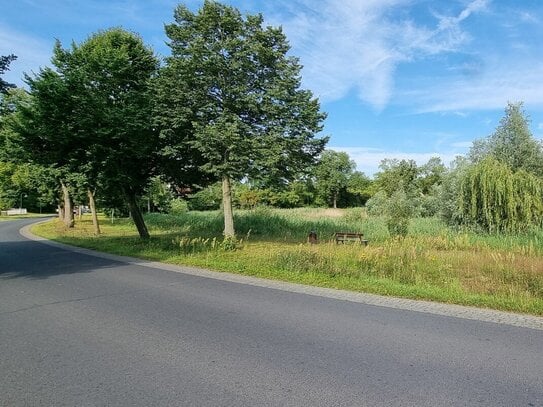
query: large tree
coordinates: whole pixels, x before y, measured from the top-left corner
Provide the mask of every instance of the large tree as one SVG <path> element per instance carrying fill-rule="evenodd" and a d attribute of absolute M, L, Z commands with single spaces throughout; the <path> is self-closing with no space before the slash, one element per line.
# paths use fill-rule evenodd
<path fill-rule="evenodd" d="M 94 192 L 99 185 L 108 193 L 122 195 L 128 205 L 132 217 L 141 237 L 146 239 L 149 235 L 135 197 L 142 193 L 155 168 L 155 153 L 158 141 L 151 123 L 151 103 L 150 82 L 158 67 L 158 63 L 151 49 L 145 46 L 140 38 L 135 34 L 116 28 L 96 33 L 79 45 L 74 43 L 69 49 L 63 49 L 59 41 L 55 46 L 52 60 L 55 70 L 48 68 L 42 70 L 34 78 L 26 77 L 35 102 L 32 106 L 24 111 L 24 125 L 22 131 L 26 147 L 37 157 L 68 172 L 82 174 L 87 182 L 89 199 L 93 206 Z"/>
<path fill-rule="evenodd" d="M 514 171 L 505 163 L 491 156 L 471 166 L 464 172 L 460 185 L 459 205 L 463 222 L 469 225 L 476 226 L 491 232 L 516 232 L 521 231 L 533 225 L 541 226 L 543 215 L 543 183 L 541 179 L 523 170 Z"/>
<path fill-rule="evenodd" d="M 540 141 L 536 140 L 531 133 L 529 126 L 530 121 L 523 109 L 523 102 L 517 103 L 509 103 L 505 109 L 505 113 L 494 133 L 484 139 L 476 140 L 470 152 L 470 158 L 475 162 L 479 162 L 490 156 L 509 167 L 513 171 L 524 170 L 528 172 L 539 176 L 543 176 L 543 147 Z"/>
<path fill-rule="evenodd" d="M 195 14 L 182 4 L 174 11 L 175 22 L 165 27 L 172 53 L 158 80 L 157 124 L 162 130 L 162 136 L 170 140 L 171 151 L 178 155 L 177 162 L 183 163 L 193 155 L 190 150 L 195 150 L 205 163 L 198 166 L 208 174 L 222 181 L 225 236 L 234 236 L 231 188 L 232 181 L 248 177 L 252 179 L 285 180 L 312 164 L 325 145 L 327 139 L 315 137 L 325 116 L 320 110 L 319 104 L 310 91 L 301 89 L 300 66 L 297 59 L 287 55 L 289 45 L 285 36 L 280 28 L 264 27 L 262 15 L 242 15 L 236 8 L 205 0 L 203 7 Z"/>
<path fill-rule="evenodd" d="M 410 195 L 414 195 L 418 188 L 417 184 L 420 170 L 414 160 L 383 159 L 379 166 L 380 171 L 375 175 L 375 182 L 378 189 L 384 191 L 390 198 L 397 190 L 402 190 L 406 192 Z"/>
<path fill-rule="evenodd" d="M 321 156 L 318 164 L 315 169 L 316 185 L 318 193 L 328 202 L 332 204 L 333 208 L 337 208 L 338 199 L 341 192 L 346 190 L 349 184 L 349 180 L 354 173 L 356 166 L 355 162 L 351 160 L 348 154 L 344 152 L 339 152 L 331 150 L 325 150 Z"/>

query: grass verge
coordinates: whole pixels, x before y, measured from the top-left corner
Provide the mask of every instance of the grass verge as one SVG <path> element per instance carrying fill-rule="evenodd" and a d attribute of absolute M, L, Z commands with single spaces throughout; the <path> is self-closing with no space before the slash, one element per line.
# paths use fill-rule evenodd
<path fill-rule="evenodd" d="M 43 218 L 51 216 L 55 216 L 57 215 L 49 214 L 27 213 L 29 214 L 23 215 L 16 215 L 4 216 L 0 216 L 0 222 L 3 221 L 9 221 L 21 219 L 34 218 Z"/>
<path fill-rule="evenodd" d="M 61 242 L 107 252 L 182 265 L 187 265 L 317 286 L 490 308 L 539 315 L 543 315 L 543 231 L 536 230 L 524 235 L 507 236 L 483 235 L 449 229 L 437 219 L 417 219 L 411 223 L 409 237 L 400 240 L 388 238 L 383 219 L 369 218 L 360 210 L 350 210 L 329 212 L 320 210 L 266 210 L 238 211 L 235 224 L 243 243 L 235 250 L 226 250 L 220 243 L 221 217 L 219 212 L 190 212 L 178 216 L 151 214 L 146 219 L 153 238 L 145 242 L 138 238 L 132 223 L 127 219 L 101 220 L 103 234 L 99 237 L 93 236 L 90 218 L 77 222 L 75 229 L 66 230 L 57 220 L 34 226 L 33 233 Z M 330 240 L 334 231 L 363 231 L 370 241 L 369 247 L 355 245 L 337 245 Z M 307 245 L 304 240 L 310 230 L 316 230 L 321 240 L 319 245 Z"/>

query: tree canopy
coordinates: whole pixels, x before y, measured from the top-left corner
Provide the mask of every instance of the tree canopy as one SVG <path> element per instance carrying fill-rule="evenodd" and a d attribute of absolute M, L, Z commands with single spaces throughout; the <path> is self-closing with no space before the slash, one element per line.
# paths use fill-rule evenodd
<path fill-rule="evenodd" d="M 532 225 L 541 225 L 543 217 L 543 180 L 523 170 L 514 171 L 506 164 L 491 156 L 468 168 L 462 179 L 459 200 L 463 221 L 470 225 L 474 225 L 491 232 L 517 232 L 525 229 Z"/>
<path fill-rule="evenodd" d="M 56 69 L 45 68 L 34 77 L 26 77 L 34 102 L 29 108 L 22 110 L 23 124 L 19 129 L 26 148 L 35 160 L 61 168 L 67 173 L 80 173 L 84 175 L 90 187 L 95 188 L 99 185 L 111 193 L 123 194 L 127 202 L 141 237 L 148 237 L 148 233 L 135 200 L 136 195 L 142 192 L 154 168 L 154 153 L 158 145 L 151 123 L 151 105 L 150 81 L 159 66 L 152 52 L 136 35 L 121 29 L 116 28 L 94 34 L 80 45 L 73 43 L 69 49 L 64 49 L 57 40 L 52 61 Z"/>
<path fill-rule="evenodd" d="M 9 66 L 13 61 L 17 59 L 17 56 L 10 54 L 11 55 L 4 56 L 0 56 L 0 75 L 3 75 L 8 69 L 9 71 Z M 0 77 L 0 94 L 5 93 L 8 89 L 13 88 L 17 85 L 10 83 L 9 83 Z"/>
<path fill-rule="evenodd" d="M 236 8 L 205 0 L 203 7 L 195 14 L 182 4 L 174 11 L 175 22 L 165 27 L 172 53 L 160 75 L 158 83 L 157 122 L 162 130 L 162 136 L 174 141 L 172 150 L 180 154 L 180 163 L 188 159 L 186 152 L 194 148 L 203 159 L 200 169 L 223 182 L 223 205 L 225 213 L 225 236 L 234 236 L 234 228 L 231 207 L 231 181 L 249 177 L 256 179 L 286 180 L 312 163 L 324 147 L 327 139 L 314 137 L 322 128 L 323 114 L 317 101 L 309 91 L 300 88 L 300 65 L 297 59 L 286 54 L 290 48 L 281 28 L 263 27 L 262 15 L 242 15 Z"/>
<path fill-rule="evenodd" d="M 325 150 L 322 154 L 315 170 L 317 189 L 326 202 L 331 204 L 333 208 L 337 208 L 339 194 L 348 187 L 350 178 L 356 167 L 355 162 L 350 159 L 347 153 L 330 150 Z"/>
<path fill-rule="evenodd" d="M 494 133 L 484 139 L 476 141 L 470 152 L 470 157 L 474 162 L 478 162 L 490 156 L 503 163 L 509 167 L 512 171 L 524 170 L 528 172 L 539 176 L 543 176 L 543 147 L 541 143 L 534 138 L 529 128 L 529 119 L 523 109 L 523 103 L 509 103 L 505 109 L 505 113 Z"/>

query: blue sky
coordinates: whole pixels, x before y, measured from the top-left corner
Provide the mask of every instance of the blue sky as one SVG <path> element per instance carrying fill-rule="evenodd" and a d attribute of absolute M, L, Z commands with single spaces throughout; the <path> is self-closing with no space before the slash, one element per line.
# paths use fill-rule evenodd
<path fill-rule="evenodd" d="M 449 163 L 456 155 L 467 153 L 472 140 L 490 135 L 498 124 L 508 101 L 523 101 L 531 120 L 532 133 L 543 139 L 543 0 L 225 0 L 245 13 L 263 13 L 267 23 L 282 26 L 292 46 L 292 54 L 299 57 L 303 66 L 303 85 L 320 98 L 322 109 L 328 113 L 324 133 L 331 136 L 329 148 L 348 152 L 361 170 L 370 175 L 377 171 L 379 162 L 384 158 L 415 159 L 420 165 L 435 155 Z M 22 72 L 37 72 L 40 66 L 49 65 L 54 40 L 58 39 L 67 47 L 73 39 L 78 43 L 97 30 L 119 25 L 136 32 L 161 56 L 168 56 L 163 25 L 172 21 L 173 10 L 179 1 L 163 0 L 19 0 L 2 2 L 0 18 L 0 55 L 13 53 L 19 56 L 4 79 L 22 85 Z M 203 2 L 191 0 L 184 3 L 195 11 Z"/>

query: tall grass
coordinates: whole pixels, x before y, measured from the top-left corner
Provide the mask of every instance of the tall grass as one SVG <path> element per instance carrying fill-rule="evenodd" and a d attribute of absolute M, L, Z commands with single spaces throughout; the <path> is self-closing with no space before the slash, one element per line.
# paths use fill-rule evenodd
<path fill-rule="evenodd" d="M 147 242 L 139 240 L 129 220 L 118 220 L 112 225 L 105 221 L 103 225 L 104 236 L 93 237 L 90 221 L 79 223 L 74 230 L 64 230 L 61 224 L 53 223 L 37 226 L 37 233 L 65 242 L 112 252 L 181 264 L 200 266 L 220 270 L 317 285 L 407 297 L 474 305 L 543 315 L 543 230 L 535 229 L 523 234 L 506 235 L 479 234 L 472 231 L 451 229 L 436 218 L 415 219 L 411 221 L 408 236 L 402 239 L 389 238 L 384 218 L 368 217 L 363 209 L 337 210 L 308 209 L 286 210 L 259 208 L 255 210 L 238 211 L 235 216 L 237 235 L 244 240 L 235 251 L 217 250 L 222 238 L 222 214 L 218 212 L 188 212 L 177 215 L 150 214 L 145 217 L 153 237 Z M 335 231 L 363 232 L 370 242 L 369 246 L 351 245 L 336 245 L 332 239 Z M 310 245 L 305 242 L 310 231 L 317 231 L 320 244 Z"/>

